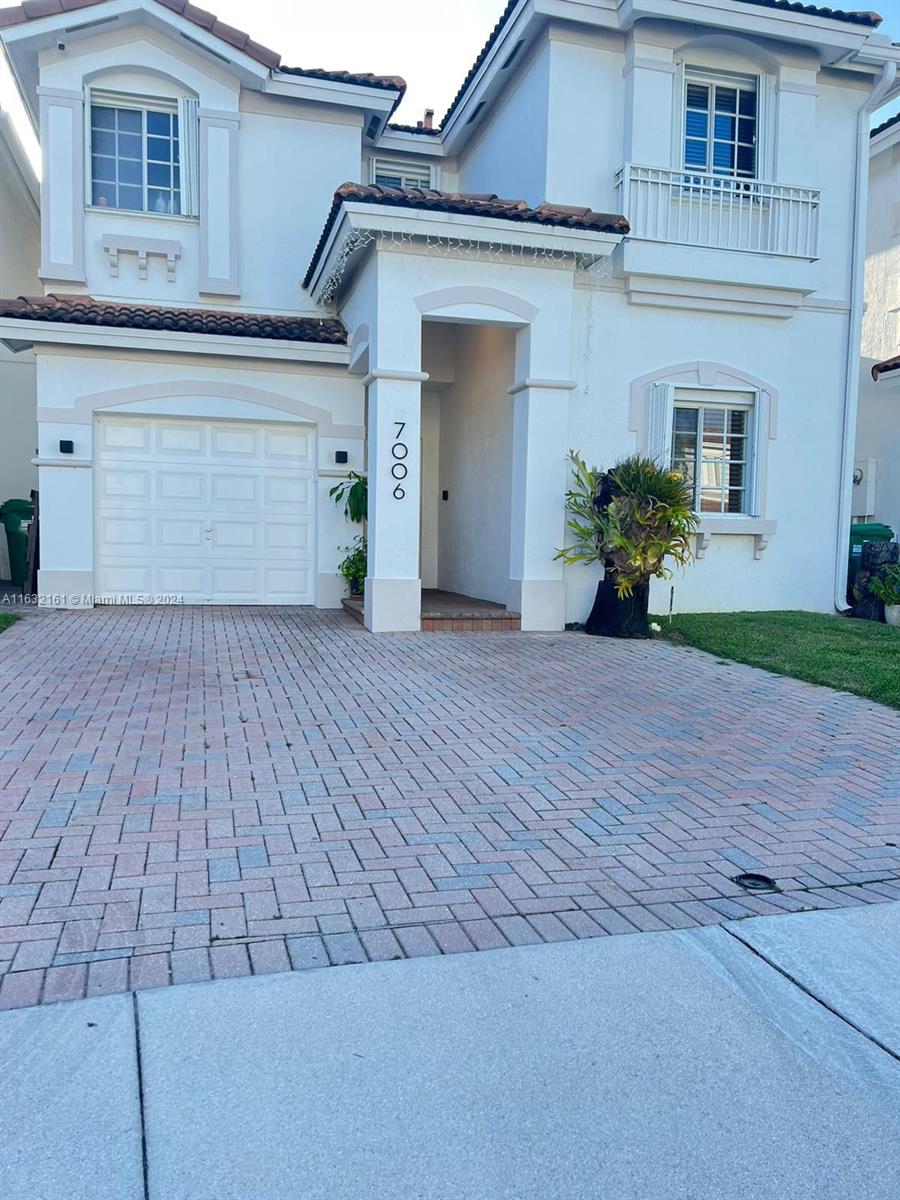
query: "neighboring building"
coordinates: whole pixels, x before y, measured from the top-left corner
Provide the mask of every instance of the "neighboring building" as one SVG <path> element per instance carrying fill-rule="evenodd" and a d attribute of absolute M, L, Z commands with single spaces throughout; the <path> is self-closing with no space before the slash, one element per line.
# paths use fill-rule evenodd
<path fill-rule="evenodd" d="M 869 160 L 870 166 L 865 284 L 865 311 L 862 324 L 862 362 L 855 466 L 853 515 L 858 520 L 884 522 L 900 535 L 900 113 L 872 129 Z"/>
<path fill-rule="evenodd" d="M 17 136 L 7 113 L 0 111 L 0 295 L 40 294 L 42 290 L 37 274 L 40 256 L 40 221 L 37 177 Z M 30 349 L 16 354 L 0 342 L 0 503 L 11 498 L 29 498 L 31 490 L 37 486 L 37 469 L 33 464 L 37 444 L 35 360 Z M 10 572 L 5 534 L 0 526 L 0 580 L 9 580 Z"/>
<path fill-rule="evenodd" d="M 327 492 L 348 469 L 368 469 L 370 485 L 365 621 L 371 630 L 418 629 L 423 584 L 495 601 L 521 614 L 524 629 L 556 629 L 585 615 L 598 572 L 561 567 L 569 447 L 604 466 L 638 449 L 684 468 L 694 479 L 702 523 L 695 563 L 673 582 L 678 609 L 831 608 L 843 593 L 858 375 L 861 281 L 867 111 L 895 95 L 899 48 L 877 32 L 878 17 L 770 0 L 511 0 L 438 129 L 388 124 L 405 88 L 401 79 L 282 67 L 278 56 L 182 0 L 43 0 L 0 11 L 0 30 L 27 105 L 39 120 L 43 156 L 41 277 L 49 299 L 0 305 L 0 339 L 36 348 L 43 548 L 39 590 L 66 605 L 85 597 L 338 606 L 343 590 L 337 567 L 352 534 Z M 669 584 L 660 584 L 652 603 L 668 607 Z"/>

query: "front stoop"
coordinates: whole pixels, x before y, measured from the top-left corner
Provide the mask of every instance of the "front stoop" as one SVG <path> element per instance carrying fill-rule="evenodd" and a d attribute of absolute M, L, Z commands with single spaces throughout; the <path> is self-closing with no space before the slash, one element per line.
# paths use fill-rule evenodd
<path fill-rule="evenodd" d="M 500 605 L 454 594 L 427 590 L 422 593 L 421 632 L 515 632 L 521 629 L 521 614 L 507 610 Z M 342 600 L 342 607 L 353 619 L 362 624 L 364 620 L 364 602 L 362 597 L 349 597 Z"/>

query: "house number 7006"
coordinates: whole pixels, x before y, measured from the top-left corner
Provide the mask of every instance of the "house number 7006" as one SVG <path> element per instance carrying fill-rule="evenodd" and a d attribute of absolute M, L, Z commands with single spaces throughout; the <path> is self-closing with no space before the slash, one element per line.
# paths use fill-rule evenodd
<path fill-rule="evenodd" d="M 408 468 L 404 460 L 408 457 L 408 445 L 401 440 L 406 426 L 406 422 L 400 421 L 395 421 L 396 432 L 391 449 L 391 456 L 393 460 L 391 467 L 391 475 L 395 483 L 393 490 L 394 498 L 400 500 L 404 498 L 406 493 L 403 483 L 408 474 Z"/>

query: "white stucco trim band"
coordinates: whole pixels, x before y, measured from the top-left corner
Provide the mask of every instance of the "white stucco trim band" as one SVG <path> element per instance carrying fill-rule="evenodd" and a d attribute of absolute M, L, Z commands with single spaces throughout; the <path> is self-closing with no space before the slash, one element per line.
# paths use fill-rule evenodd
<path fill-rule="evenodd" d="M 391 380 L 411 382 L 427 382 L 430 377 L 427 372 L 403 370 L 395 370 L 384 368 L 376 368 L 367 373 L 362 380 L 363 386 L 368 386 L 376 380 Z"/>
<path fill-rule="evenodd" d="M 575 380 L 563 380 L 534 378 L 528 377 L 513 384 L 507 389 L 509 396 L 514 396 L 527 389 L 536 388 L 554 390 L 564 390 L 569 391 L 573 390 L 578 386 Z"/>

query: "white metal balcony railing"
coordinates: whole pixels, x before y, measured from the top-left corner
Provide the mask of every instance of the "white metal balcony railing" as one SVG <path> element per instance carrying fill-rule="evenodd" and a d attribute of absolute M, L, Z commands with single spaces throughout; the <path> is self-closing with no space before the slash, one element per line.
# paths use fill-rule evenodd
<path fill-rule="evenodd" d="M 784 256 L 813 260 L 817 257 L 819 190 L 811 188 L 683 170 L 625 164 L 617 173 L 616 180 L 620 195 L 620 210 L 630 222 L 632 238 Z"/>

